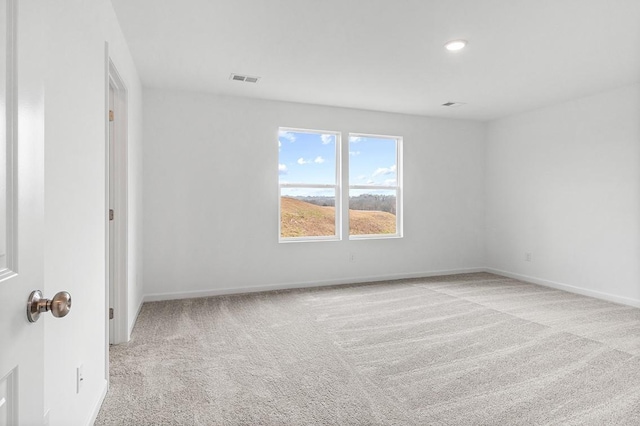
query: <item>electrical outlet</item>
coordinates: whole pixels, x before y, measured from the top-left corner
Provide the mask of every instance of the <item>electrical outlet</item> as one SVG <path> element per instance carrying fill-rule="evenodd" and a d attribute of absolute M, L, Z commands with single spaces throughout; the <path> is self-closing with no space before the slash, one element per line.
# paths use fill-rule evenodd
<path fill-rule="evenodd" d="M 355 255 L 353 253 L 349 253 L 349 261 L 351 262 L 355 262 Z"/>
<path fill-rule="evenodd" d="M 84 379 L 83 370 L 83 366 L 82 364 L 76 369 L 77 375 L 76 373 L 77 385 L 77 389 L 76 393 L 80 393 L 80 391 L 82 387 Z"/>
<path fill-rule="evenodd" d="M 525 255 L 525 261 L 530 262 L 532 261 L 532 254 L 530 252 L 526 252 Z"/>

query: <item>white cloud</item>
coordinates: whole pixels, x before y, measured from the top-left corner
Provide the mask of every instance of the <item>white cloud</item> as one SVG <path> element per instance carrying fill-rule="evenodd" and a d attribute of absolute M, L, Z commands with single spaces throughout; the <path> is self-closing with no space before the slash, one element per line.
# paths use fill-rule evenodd
<path fill-rule="evenodd" d="M 359 180 L 363 180 L 367 178 L 367 176 L 365 175 L 362 175 L 358 176 L 358 178 Z"/>
<path fill-rule="evenodd" d="M 367 184 L 374 184 L 375 182 L 373 180 L 369 179 L 367 182 Z"/>
<path fill-rule="evenodd" d="M 315 163 L 320 164 L 324 163 L 326 161 L 320 156 L 318 156 L 314 161 Z"/>
<path fill-rule="evenodd" d="M 386 179 L 383 183 L 383 185 L 388 186 L 395 186 L 397 181 L 395 180 L 397 179 Z"/>
<path fill-rule="evenodd" d="M 286 165 L 284 164 L 279 164 L 278 171 L 279 169 L 279 175 L 286 175 L 288 170 Z"/>
<path fill-rule="evenodd" d="M 356 143 L 360 142 L 365 138 L 359 137 L 350 137 L 349 140 L 350 143 Z"/>
<path fill-rule="evenodd" d="M 294 133 L 290 132 L 283 131 L 279 131 L 278 138 L 286 140 L 292 143 L 295 142 L 296 138 Z"/>
<path fill-rule="evenodd" d="M 334 142 L 334 135 L 327 134 L 323 134 L 321 135 L 322 143 L 323 145 L 329 144 Z"/>
<path fill-rule="evenodd" d="M 351 151 L 350 150 L 349 155 L 356 156 L 361 154 L 361 152 L 359 151 Z"/>
<path fill-rule="evenodd" d="M 393 165 L 388 168 L 379 168 L 373 173 L 373 177 L 380 175 L 387 175 L 396 173 L 396 169 L 397 169 L 396 165 Z"/>
<path fill-rule="evenodd" d="M 297 162 L 299 165 L 303 165 L 308 163 L 309 162 L 303 159 L 305 158 L 299 158 L 297 161 Z"/>

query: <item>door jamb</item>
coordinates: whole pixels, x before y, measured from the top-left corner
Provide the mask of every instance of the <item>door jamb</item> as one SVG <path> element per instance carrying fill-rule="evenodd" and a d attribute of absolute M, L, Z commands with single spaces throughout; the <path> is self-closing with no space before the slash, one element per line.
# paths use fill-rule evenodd
<path fill-rule="evenodd" d="M 106 100 L 105 123 L 106 184 L 105 193 L 105 238 L 106 242 L 105 251 L 105 288 L 106 296 L 105 317 L 106 345 L 105 374 L 108 381 L 109 374 L 108 357 L 109 344 L 123 343 L 129 341 L 128 318 L 128 179 L 128 94 L 127 89 L 110 56 L 107 42 L 106 47 L 106 73 L 105 96 Z M 114 158 L 110 156 L 109 93 L 110 86 L 114 91 L 114 132 L 115 137 Z M 110 241 L 109 222 L 109 208 L 114 208 L 115 214 L 114 228 L 115 241 Z M 111 283 L 110 268 L 110 261 L 114 261 L 114 275 L 113 300 L 110 300 L 110 287 Z M 114 186 L 114 199 L 110 202 L 110 187 L 112 179 Z M 114 307 L 114 320 L 109 320 L 109 307 Z M 114 259 L 110 258 L 110 244 L 114 244 Z M 110 161 L 114 161 L 114 177 L 110 172 Z M 113 340 L 110 339 L 110 328 L 114 329 Z"/>

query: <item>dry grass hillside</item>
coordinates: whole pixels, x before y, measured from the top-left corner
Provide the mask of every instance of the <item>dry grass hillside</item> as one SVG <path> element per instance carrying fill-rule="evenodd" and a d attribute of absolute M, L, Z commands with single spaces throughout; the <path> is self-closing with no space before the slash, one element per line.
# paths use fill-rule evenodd
<path fill-rule="evenodd" d="M 325 207 L 312 204 L 299 200 L 287 197 L 281 197 L 281 229 L 282 237 L 323 236 L 331 236 L 335 234 L 335 224 L 334 207 Z M 386 212 L 372 211 L 350 210 L 350 226 L 352 235 L 373 234 L 384 234 L 395 233 L 396 221 L 395 215 Z"/>

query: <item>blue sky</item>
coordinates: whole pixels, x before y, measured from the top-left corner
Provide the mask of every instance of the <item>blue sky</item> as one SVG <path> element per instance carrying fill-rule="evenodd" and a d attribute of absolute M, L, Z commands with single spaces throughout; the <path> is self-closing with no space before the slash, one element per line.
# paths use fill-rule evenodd
<path fill-rule="evenodd" d="M 336 140 L 335 135 L 297 132 L 281 132 L 279 134 L 279 177 L 281 183 L 335 184 Z"/>
<path fill-rule="evenodd" d="M 349 179 L 350 185 L 372 185 L 391 186 L 396 185 L 396 146 L 395 139 L 367 137 L 351 137 L 349 141 Z"/>
<path fill-rule="evenodd" d="M 288 131 L 280 131 L 278 140 L 279 144 L 279 173 L 280 183 L 300 183 L 335 184 L 336 138 L 333 134 L 323 134 Z M 396 148 L 395 139 L 367 137 L 351 137 L 349 143 L 349 173 L 350 185 L 365 185 L 388 186 L 396 184 Z"/>

